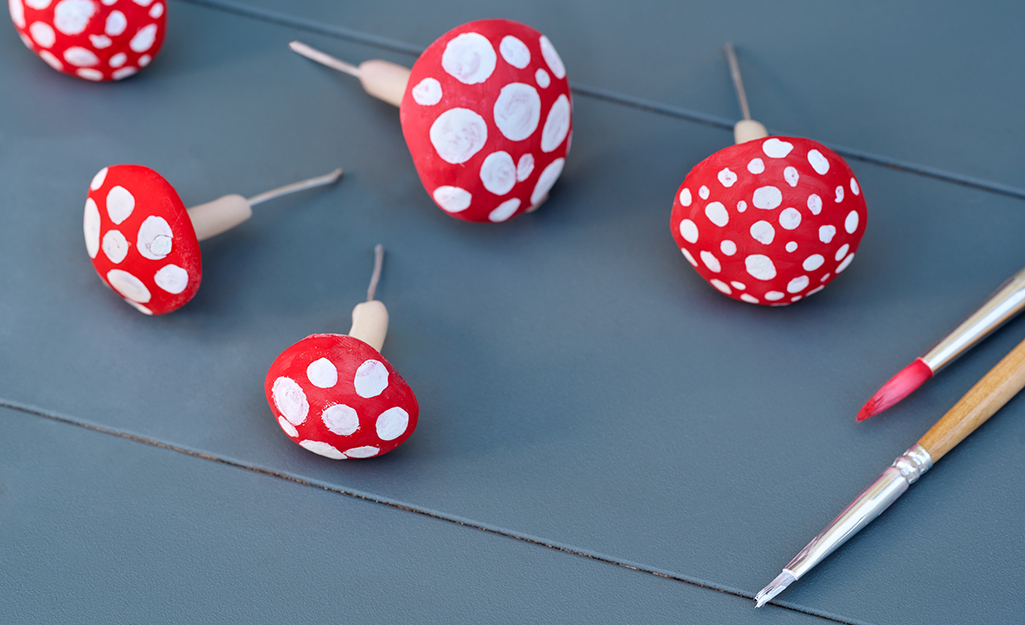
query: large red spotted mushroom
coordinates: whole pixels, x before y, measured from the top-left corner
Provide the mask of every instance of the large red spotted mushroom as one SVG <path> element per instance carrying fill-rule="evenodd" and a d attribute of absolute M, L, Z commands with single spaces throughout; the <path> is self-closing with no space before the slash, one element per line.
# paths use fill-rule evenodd
<path fill-rule="evenodd" d="M 387 333 L 388 317 L 387 309 L 374 295 L 383 256 L 383 249 L 379 244 L 375 250 L 375 266 L 367 301 L 357 305 L 353 311 L 353 323 L 348 335 L 330 334 L 311 335 L 289 347 L 271 365 L 265 380 L 265 395 L 278 424 L 291 440 L 309 451 L 336 460 L 369 458 L 384 454 L 398 447 L 413 433 L 418 421 L 418 403 L 409 386 L 380 353 Z"/>
<path fill-rule="evenodd" d="M 163 43 L 166 29 L 166 8 L 164 0 L 8 0 L 11 16 L 24 44 L 57 71 L 92 81 L 106 81 L 119 80 L 132 75 L 148 65 L 158 53 Z"/>
<path fill-rule="evenodd" d="M 423 185 L 439 207 L 452 216 L 466 221 L 498 223 L 538 208 L 562 172 L 570 144 L 572 129 L 572 100 L 564 64 L 549 39 L 529 26 L 509 20 L 495 19 L 470 22 L 445 33 L 425 50 L 411 70 L 376 59 L 355 67 L 295 41 L 291 49 L 310 58 L 359 77 L 368 93 L 399 107 L 403 133 Z"/>
<path fill-rule="evenodd" d="M 102 281 L 136 309 L 148 315 L 164 314 L 180 308 L 196 295 L 202 276 L 199 242 L 233 228 L 251 217 L 253 206 L 288 193 L 335 182 L 342 175 L 340 169 L 327 175 L 296 183 L 249 198 L 233 194 L 187 209 L 172 186 L 157 172 L 140 165 L 116 165 L 102 169 L 91 182 L 84 213 L 84 234 L 88 254 Z"/>
<path fill-rule="evenodd" d="M 858 181 L 845 161 L 833 151 L 814 140 L 792 137 L 769 137 L 764 126 L 750 118 L 732 47 L 726 47 L 744 118 L 734 128 L 736 144 L 710 155 L 690 171 L 676 193 L 671 218 L 672 235 L 686 259 L 707 282 L 727 296 L 753 304 L 782 305 L 793 303 L 822 289 L 850 265 L 866 228 L 866 206 Z"/>

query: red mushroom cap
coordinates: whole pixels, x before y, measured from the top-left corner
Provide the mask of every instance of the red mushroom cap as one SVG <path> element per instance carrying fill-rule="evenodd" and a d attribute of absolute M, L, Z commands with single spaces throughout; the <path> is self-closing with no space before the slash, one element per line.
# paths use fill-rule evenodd
<path fill-rule="evenodd" d="M 293 441 L 310 451 L 332 459 L 367 458 L 382 455 L 401 445 L 414 431 L 418 418 L 418 404 L 412 390 L 377 350 L 360 340 L 346 335 L 319 334 L 309 336 L 286 349 L 271 365 L 265 380 L 265 391 L 268 402 L 280 426 Z"/>
<path fill-rule="evenodd" d="M 451 30 L 430 45 L 414 64 L 400 109 L 402 129 L 422 183 L 439 207 L 458 219 L 477 222 L 501 222 L 523 213 L 542 202 L 562 171 L 572 132 L 572 99 L 564 65 L 550 41 L 538 31 L 515 21 L 496 19 L 471 22 Z"/>
<path fill-rule="evenodd" d="M 790 137 L 770 137 L 727 147 L 708 157 L 692 169 L 677 192 L 671 217 L 672 235 L 686 258 L 706 281 L 729 297 L 754 304 L 781 305 L 795 302 L 822 289 L 851 263 L 865 229 L 867 218 L 866 205 L 858 183 L 847 163 L 832 150 L 812 140 Z"/>
<path fill-rule="evenodd" d="M 202 277 L 200 248 L 190 217 L 173 187 L 155 171 L 139 165 L 115 165 L 101 170 L 91 182 L 84 214 L 84 228 L 87 251 L 100 278 L 122 296 L 127 302 L 146 314 L 162 314 L 173 311 L 188 302 L 197 293 Z"/>
<path fill-rule="evenodd" d="M 120 80 L 136 73 L 150 63 L 163 45 L 166 27 L 166 0 L 8 0 L 11 16 L 24 44 L 53 68 L 64 73 L 93 81 Z"/>

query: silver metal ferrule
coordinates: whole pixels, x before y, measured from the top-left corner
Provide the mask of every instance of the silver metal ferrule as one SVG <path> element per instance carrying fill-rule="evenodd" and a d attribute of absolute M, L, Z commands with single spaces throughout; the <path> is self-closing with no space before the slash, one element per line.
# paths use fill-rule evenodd
<path fill-rule="evenodd" d="M 934 464 L 926 449 L 916 444 L 895 460 L 872 485 L 862 493 L 794 558 L 783 570 L 798 579 L 881 514 Z"/>
<path fill-rule="evenodd" d="M 1025 268 L 1013 276 L 1002 285 L 983 303 L 981 307 L 966 319 L 954 330 L 926 352 L 921 358 L 934 373 L 944 367 L 991 333 L 1025 309 Z"/>

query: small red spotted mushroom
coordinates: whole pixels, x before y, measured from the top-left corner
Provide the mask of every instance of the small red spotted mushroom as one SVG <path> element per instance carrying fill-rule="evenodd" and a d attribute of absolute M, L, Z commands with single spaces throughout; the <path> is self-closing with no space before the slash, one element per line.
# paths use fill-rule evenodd
<path fill-rule="evenodd" d="M 411 70 L 376 59 L 355 67 L 295 41 L 290 45 L 295 52 L 360 78 L 365 89 L 373 96 L 399 106 L 403 133 L 421 181 L 437 205 L 452 216 L 466 221 L 499 223 L 538 208 L 562 172 L 572 135 L 572 99 L 564 64 L 549 39 L 529 26 L 509 20 L 495 19 L 470 22 L 445 33 L 425 50 Z"/>
<path fill-rule="evenodd" d="M 11 17 L 24 44 L 53 68 L 66 74 L 92 81 L 113 81 L 129 77 L 148 65 L 161 49 L 166 31 L 166 0 L 9 0 Z"/>
<path fill-rule="evenodd" d="M 769 137 L 764 126 L 750 118 L 732 47 L 727 43 L 727 51 L 744 118 L 734 128 L 736 144 L 716 152 L 699 163 L 688 174 L 676 193 L 671 218 L 671 232 L 683 255 L 704 279 L 726 296 L 752 304 L 787 305 L 821 290 L 850 265 L 863 235 L 867 219 L 866 206 L 859 184 L 847 163 L 832 150 L 812 140 L 794 137 Z"/>
<path fill-rule="evenodd" d="M 265 380 L 265 395 L 280 427 L 293 442 L 314 453 L 336 460 L 369 458 L 385 454 L 402 444 L 416 429 L 419 410 L 415 394 L 380 353 L 387 332 L 388 316 L 386 307 L 374 297 L 383 257 L 383 249 L 379 244 L 375 249 L 375 266 L 367 301 L 357 305 L 353 311 L 353 323 L 348 335 L 317 334 L 306 337 L 282 352 L 270 367 Z"/>
<path fill-rule="evenodd" d="M 84 232 L 87 251 L 100 278 L 129 304 L 147 315 L 159 315 L 178 309 L 192 299 L 200 285 L 202 275 L 199 242 L 231 229 L 251 217 L 253 206 L 288 193 L 335 182 L 342 175 L 340 169 L 328 175 L 292 184 L 249 198 L 233 194 L 187 209 L 172 186 L 157 172 L 140 165 L 116 165 L 101 169 L 91 182 L 84 213 Z"/>

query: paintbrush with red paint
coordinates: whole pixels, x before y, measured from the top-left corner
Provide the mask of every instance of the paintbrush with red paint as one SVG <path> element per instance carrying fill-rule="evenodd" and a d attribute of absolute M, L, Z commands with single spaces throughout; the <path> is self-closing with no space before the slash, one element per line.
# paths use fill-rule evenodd
<path fill-rule="evenodd" d="M 1009 279 L 973 313 L 949 334 L 883 385 L 861 409 L 856 420 L 861 421 L 882 412 L 903 399 L 942 369 L 1012 318 L 1025 308 L 1025 268 Z"/>

